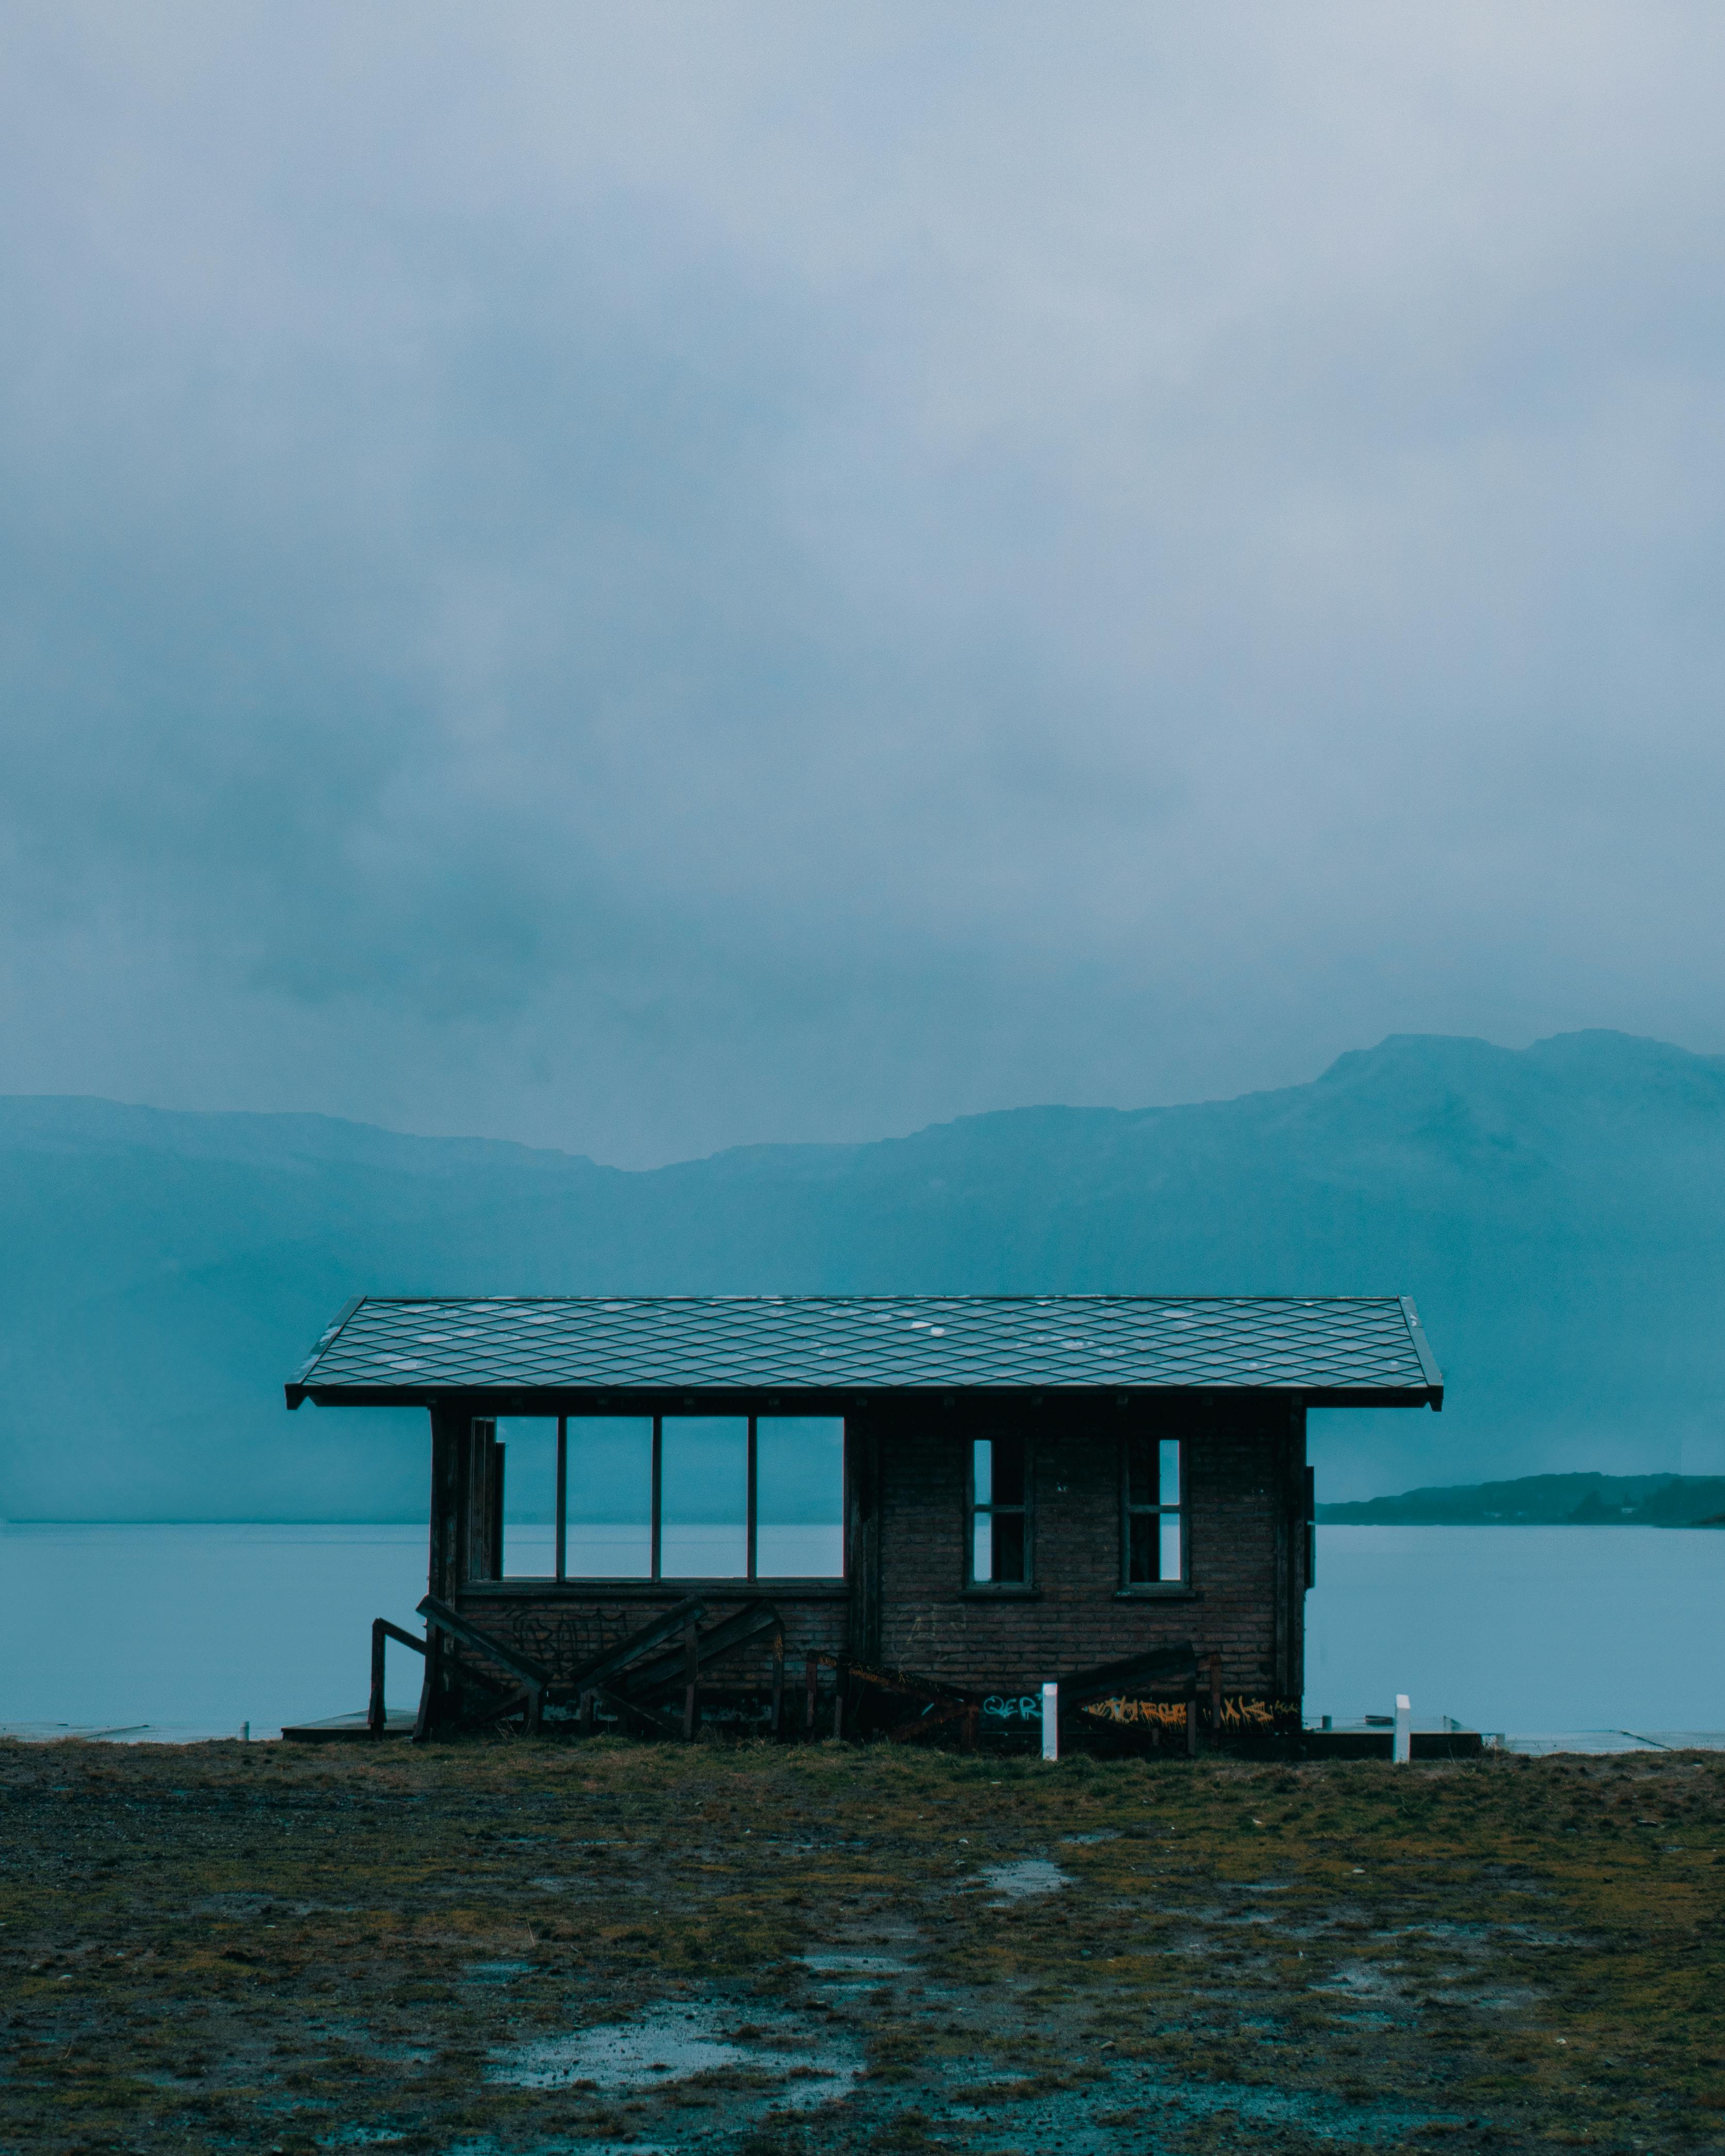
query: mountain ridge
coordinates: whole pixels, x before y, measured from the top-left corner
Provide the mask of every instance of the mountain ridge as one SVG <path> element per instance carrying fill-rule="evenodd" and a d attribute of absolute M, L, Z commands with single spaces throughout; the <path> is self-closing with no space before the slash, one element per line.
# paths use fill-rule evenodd
<path fill-rule="evenodd" d="M 1402 1034 L 1340 1057 L 1309 1084 L 1146 1109 L 1029 1107 L 968 1116 L 870 1143 L 748 1147 L 643 1171 L 506 1141 L 426 1138 L 321 1116 L 213 1116 L 58 1096 L 0 1098 L 0 1513 L 8 1517 L 398 1517 L 423 1501 L 424 1418 L 284 1414 L 279 1388 L 335 1310 L 353 1293 L 949 1292 L 1409 1293 L 1416 1300 L 1450 1387 L 1443 1418 L 1333 1413 L 1313 1419 L 1319 1471 L 1338 1496 L 1424 1479 L 1436 1455 L 1455 1476 L 1508 1466 L 1725 1469 L 1725 1419 L 1708 1343 L 1725 1288 L 1725 1060 L 1598 1030 L 1511 1050 L 1466 1037 Z"/>

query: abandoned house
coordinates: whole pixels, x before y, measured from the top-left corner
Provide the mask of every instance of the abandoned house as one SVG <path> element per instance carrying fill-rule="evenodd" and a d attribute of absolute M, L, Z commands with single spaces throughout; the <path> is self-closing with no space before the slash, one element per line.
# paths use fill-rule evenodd
<path fill-rule="evenodd" d="M 702 1722 L 809 1735 L 942 1727 L 1000 1733 L 1028 1714 L 1044 1681 L 1060 1681 L 1071 1712 L 1189 1729 L 1205 1671 L 1209 1714 L 1297 1727 L 1303 1684 L 1303 1598 L 1313 1578 L 1308 1409 L 1442 1405 L 1443 1382 L 1412 1302 L 1403 1297 L 768 1297 L 358 1298 L 338 1315 L 286 1390 L 287 1405 L 424 1407 L 431 1421 L 430 1555 L 424 1640 L 378 1620 L 371 1726 L 381 1731 L 385 1635 L 424 1655 L 417 1734 L 498 1721 L 691 1733 Z"/>

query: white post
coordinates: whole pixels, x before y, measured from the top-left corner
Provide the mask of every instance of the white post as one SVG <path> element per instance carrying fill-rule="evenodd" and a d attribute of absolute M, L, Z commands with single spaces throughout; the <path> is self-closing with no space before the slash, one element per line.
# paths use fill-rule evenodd
<path fill-rule="evenodd" d="M 1046 1682 L 1042 1687 L 1042 1756 L 1045 1761 L 1055 1761 L 1059 1756 L 1058 1720 L 1058 1685 Z"/>
<path fill-rule="evenodd" d="M 1411 1758 L 1411 1705 L 1409 1695 L 1396 1695 L 1393 1747 L 1393 1762 L 1399 1763 L 1409 1763 Z"/>

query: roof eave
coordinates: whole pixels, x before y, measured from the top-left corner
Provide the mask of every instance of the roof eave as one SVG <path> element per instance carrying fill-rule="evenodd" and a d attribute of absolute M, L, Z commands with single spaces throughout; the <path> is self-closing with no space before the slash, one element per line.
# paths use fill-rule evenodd
<path fill-rule="evenodd" d="M 465 1404 L 475 1414 L 509 1414 L 603 1413 L 622 1415 L 724 1411 L 749 1413 L 796 1409 L 807 1412 L 839 1412 L 866 1403 L 955 1404 L 962 1400 L 1037 1405 L 1060 1403 L 1098 1405 L 1216 1399 L 1276 1399 L 1325 1409 L 1443 1407 L 1442 1380 L 1421 1387 L 1327 1387 L 1301 1384 L 1173 1386 L 1137 1384 L 981 1386 L 961 1383 L 902 1386 L 615 1387 L 477 1385 L 382 1388 L 290 1383 L 285 1389 L 290 1411 L 308 1399 L 320 1407 L 403 1407 L 427 1409 Z"/>

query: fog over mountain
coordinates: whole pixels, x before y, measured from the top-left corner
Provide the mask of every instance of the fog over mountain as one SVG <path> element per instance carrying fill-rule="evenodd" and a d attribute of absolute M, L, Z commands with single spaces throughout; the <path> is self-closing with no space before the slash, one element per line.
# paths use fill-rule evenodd
<path fill-rule="evenodd" d="M 87 1099 L 13 1098 L 0 1102 L 0 1203 L 4 1216 L 0 1512 L 10 1517 L 413 1517 L 423 1510 L 427 1446 L 423 1414 L 284 1411 L 280 1386 L 338 1305 L 354 1292 L 1407 1292 L 1416 1298 L 1450 1386 L 1444 1414 L 1325 1414 L 1315 1419 L 1321 1493 L 1330 1501 L 1531 1472 L 1708 1473 L 1725 1468 L 1725 1417 L 1715 1339 L 1725 1291 L 1725 1060 L 1616 1034 L 1590 1031 L 1511 1052 L 1472 1039 L 1404 1036 L 1342 1058 L 1314 1083 L 1216 1102 L 1132 1111 L 1047 1107 L 970 1117 L 875 1144 L 752 1147 L 644 1173 L 503 1143 L 412 1137 L 318 1116 L 173 1113 Z"/>
<path fill-rule="evenodd" d="M 0 26 L 0 1094 L 97 1094 L 193 1110 L 316 1111 L 444 1136 L 474 1131 L 644 1168 L 759 1141 L 851 1142 L 1039 1101 L 1134 1106 L 1295 1085 L 1353 1045 L 1409 1031 L 1530 1040 L 1595 1024 L 1725 1051 L 1725 753 L 1717 608 L 1725 287 L 1725 11 L 1716 6 L 619 6 L 25 0 Z M 923 1147 L 1070 1142 L 983 1122 Z M 739 1172 L 736 1163 L 630 1188 L 632 1209 Z M 1153 1143 L 1132 1121 L 1085 1126 L 1106 1148 Z"/>

